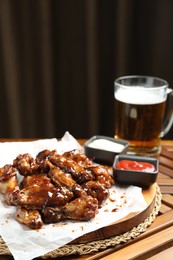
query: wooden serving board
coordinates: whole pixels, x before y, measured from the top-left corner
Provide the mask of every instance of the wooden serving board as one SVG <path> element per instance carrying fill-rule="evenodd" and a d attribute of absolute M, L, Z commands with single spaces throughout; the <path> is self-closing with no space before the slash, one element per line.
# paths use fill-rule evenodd
<path fill-rule="evenodd" d="M 113 236 L 119 235 L 130 230 L 134 227 L 138 225 L 145 220 L 149 216 L 153 209 L 155 202 L 156 196 L 156 192 L 157 184 L 155 183 L 147 189 L 143 189 L 142 192 L 148 206 L 147 207 L 144 211 L 140 212 L 136 212 L 132 213 L 118 221 L 115 222 L 110 225 L 101 228 L 95 231 L 86 234 L 72 241 L 70 244 L 74 244 L 85 243 L 109 238 Z"/>

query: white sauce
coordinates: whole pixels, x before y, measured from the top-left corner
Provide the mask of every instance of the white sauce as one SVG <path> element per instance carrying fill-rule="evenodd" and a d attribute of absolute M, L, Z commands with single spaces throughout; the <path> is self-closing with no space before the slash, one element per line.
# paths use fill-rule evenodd
<path fill-rule="evenodd" d="M 95 140 L 87 146 L 94 148 L 105 150 L 109 151 L 114 152 L 120 153 L 124 148 L 124 145 L 117 143 L 115 143 L 111 141 L 104 139 L 97 139 Z"/>

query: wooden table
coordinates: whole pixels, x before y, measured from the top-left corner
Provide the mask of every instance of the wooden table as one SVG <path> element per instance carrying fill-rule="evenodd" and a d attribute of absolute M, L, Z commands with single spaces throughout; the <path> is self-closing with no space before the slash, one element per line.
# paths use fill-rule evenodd
<path fill-rule="evenodd" d="M 162 141 L 162 151 L 158 158 L 160 163 L 159 164 L 159 172 L 157 182 L 159 186 L 162 193 L 162 202 L 159 214 L 154 222 L 148 227 L 146 231 L 134 239 L 122 244 L 118 245 L 113 248 L 109 248 L 103 251 L 97 252 L 92 253 L 88 255 L 53 258 L 59 260 L 92 260 L 96 259 L 109 260 L 115 260 L 138 259 L 142 260 L 146 259 L 155 260 L 165 258 L 165 260 L 173 259 L 173 141 Z M 0 260 L 11 260 L 14 258 L 11 256 L 0 256 Z"/>

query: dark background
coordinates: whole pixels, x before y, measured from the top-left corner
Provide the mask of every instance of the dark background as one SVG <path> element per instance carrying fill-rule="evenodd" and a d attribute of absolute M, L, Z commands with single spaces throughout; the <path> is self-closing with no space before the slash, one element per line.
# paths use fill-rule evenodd
<path fill-rule="evenodd" d="M 0 0 L 0 123 L 0 138 L 24 138 L 28 137 L 37 138 L 61 137 L 68 130 L 75 138 L 88 138 L 96 134 L 114 136 L 114 81 L 117 77 L 130 74 L 151 75 L 166 79 L 173 89 L 173 0 L 167 0 L 56 0 Z M 173 130 L 171 130 L 165 138 L 173 138 Z"/>

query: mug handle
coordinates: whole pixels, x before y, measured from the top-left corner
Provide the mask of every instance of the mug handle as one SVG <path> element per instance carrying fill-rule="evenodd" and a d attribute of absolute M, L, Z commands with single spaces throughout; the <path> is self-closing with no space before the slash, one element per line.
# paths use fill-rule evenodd
<path fill-rule="evenodd" d="M 173 124 L 173 89 L 169 88 L 168 87 L 167 92 L 166 108 L 165 111 L 164 120 L 161 133 L 160 136 L 163 137 L 168 133 Z"/>

